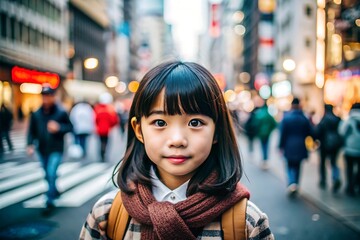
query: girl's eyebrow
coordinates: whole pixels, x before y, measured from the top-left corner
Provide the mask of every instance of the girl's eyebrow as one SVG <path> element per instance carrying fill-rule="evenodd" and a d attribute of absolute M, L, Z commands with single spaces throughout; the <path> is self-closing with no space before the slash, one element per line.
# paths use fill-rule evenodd
<path fill-rule="evenodd" d="M 152 110 L 151 112 L 150 110 L 149 116 L 153 115 L 154 114 L 158 114 L 165 115 L 165 111 L 161 110 Z"/>

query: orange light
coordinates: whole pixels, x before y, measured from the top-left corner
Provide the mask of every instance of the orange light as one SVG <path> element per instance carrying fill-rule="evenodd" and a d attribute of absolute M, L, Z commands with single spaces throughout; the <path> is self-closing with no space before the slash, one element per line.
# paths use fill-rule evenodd
<path fill-rule="evenodd" d="M 271 13 L 275 11 L 276 7 L 276 1 L 274 0 L 259 0 L 258 5 L 260 12 L 265 13 Z"/>
<path fill-rule="evenodd" d="M 130 92 L 135 93 L 137 90 L 139 86 L 139 82 L 135 81 L 131 81 L 128 85 L 128 88 Z"/>
<path fill-rule="evenodd" d="M 217 73 L 213 74 L 213 75 L 221 90 L 224 91 L 224 90 L 226 86 L 226 82 L 225 77 L 223 73 Z"/>
<path fill-rule="evenodd" d="M 45 84 L 49 84 L 51 88 L 57 88 L 60 82 L 60 79 L 58 74 L 47 72 L 42 72 L 34 70 L 24 69 L 26 68 L 21 68 L 17 66 L 16 66 L 12 68 L 11 77 L 12 75 L 12 81 L 15 83 L 28 83 L 41 84 L 41 85 Z"/>

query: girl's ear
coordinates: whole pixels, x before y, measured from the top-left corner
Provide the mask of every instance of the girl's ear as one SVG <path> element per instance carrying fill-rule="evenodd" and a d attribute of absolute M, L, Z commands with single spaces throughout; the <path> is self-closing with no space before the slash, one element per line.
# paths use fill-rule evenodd
<path fill-rule="evenodd" d="M 136 137 L 139 141 L 143 143 L 143 139 L 141 130 L 141 126 L 140 121 L 138 124 L 136 117 L 133 117 L 131 120 L 131 125 L 134 131 Z"/>

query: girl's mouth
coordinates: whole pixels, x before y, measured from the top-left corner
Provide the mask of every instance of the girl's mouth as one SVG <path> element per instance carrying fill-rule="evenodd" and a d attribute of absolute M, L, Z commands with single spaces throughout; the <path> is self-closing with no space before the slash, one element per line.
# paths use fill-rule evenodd
<path fill-rule="evenodd" d="M 169 156 L 167 157 L 166 157 L 168 161 L 169 161 L 174 164 L 180 164 L 184 163 L 188 158 L 189 160 L 189 157 L 183 156 Z"/>

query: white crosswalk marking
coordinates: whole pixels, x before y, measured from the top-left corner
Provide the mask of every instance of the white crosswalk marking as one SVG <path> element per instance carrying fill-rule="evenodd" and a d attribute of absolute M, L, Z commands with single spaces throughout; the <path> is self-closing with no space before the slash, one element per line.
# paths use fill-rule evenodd
<path fill-rule="evenodd" d="M 3 172 L 0 176 L 0 180 L 13 176 L 15 176 L 28 172 L 32 171 L 37 168 L 40 168 L 40 162 L 28 162 L 30 163 L 26 163 L 19 166 L 14 166 L 7 168 L 5 172 Z"/>
<path fill-rule="evenodd" d="M 82 166 L 80 162 L 66 162 L 61 164 L 58 170 L 58 174 L 57 185 L 59 190 L 62 194 L 55 204 L 62 207 L 79 206 L 98 194 L 111 187 L 111 175 L 113 167 L 105 163 L 92 163 Z M 0 209 L 4 208 L 17 203 L 24 201 L 24 207 L 44 207 L 45 199 L 45 193 L 48 188 L 47 184 L 44 178 L 44 172 L 39 162 L 33 162 L 22 164 L 14 164 L 9 162 L 0 164 Z"/>
<path fill-rule="evenodd" d="M 39 168 L 27 173 L 26 175 L 20 175 L 22 176 L 12 178 L 7 181 L 1 181 L 0 184 L 0 192 L 2 192 L 8 190 L 17 186 L 20 186 L 30 182 L 44 178 L 45 174 L 43 170 Z M 75 162 L 77 163 L 69 163 L 62 165 L 60 165 L 58 172 L 58 176 L 64 175 L 76 168 L 80 166 L 80 163 Z"/>
<path fill-rule="evenodd" d="M 79 207 L 80 206 L 90 199 L 94 197 L 98 194 L 102 192 L 111 187 L 109 180 L 112 172 L 111 168 L 103 174 L 96 178 L 92 179 L 86 183 L 65 193 L 56 203 L 57 206 L 75 207 Z M 98 191 L 93 191 L 96 190 Z"/>
<path fill-rule="evenodd" d="M 7 160 L 10 160 L 25 156 L 26 152 L 26 132 L 22 129 L 18 129 L 10 131 L 10 137 L 13 147 L 13 151 L 10 151 L 8 147 L 7 143 L 4 138 L 3 140 L 4 152 L 3 158 Z"/>
<path fill-rule="evenodd" d="M 13 166 L 17 164 L 14 162 L 8 162 L 0 164 L 0 173 L 2 173 L 2 172 L 7 170 L 7 168 Z"/>
<path fill-rule="evenodd" d="M 60 178 L 58 179 L 58 183 L 57 185 L 60 192 L 64 192 L 82 182 L 88 179 L 107 168 L 107 166 L 102 163 L 95 163 L 90 165 L 89 165 L 76 171 L 72 174 L 71 175 L 64 178 Z M 39 196 L 25 202 L 24 201 L 24 206 L 27 207 L 32 207 L 32 208 L 36 207 L 36 208 L 45 206 L 45 195 L 43 196 Z M 96 193 L 95 195 L 101 192 L 104 189 L 100 189 L 100 192 L 98 192 L 95 188 L 91 187 L 90 186 L 90 190 Z M 72 197 L 75 202 L 79 196 L 77 195 L 73 195 Z M 107 174 L 107 178 L 111 178 L 111 174 Z M 80 192 L 79 195 L 83 195 L 83 192 Z M 101 176 L 102 176 L 106 174 L 102 174 Z M 61 199 L 63 196 L 62 194 Z"/>
<path fill-rule="evenodd" d="M 13 178 L 8 181 L 4 181 L 0 182 L 0 192 L 2 192 L 8 190 L 17 186 L 20 186 L 25 184 L 42 178 L 45 176 L 44 172 L 40 169 L 37 170 L 27 175 L 21 176 L 17 178 Z"/>

